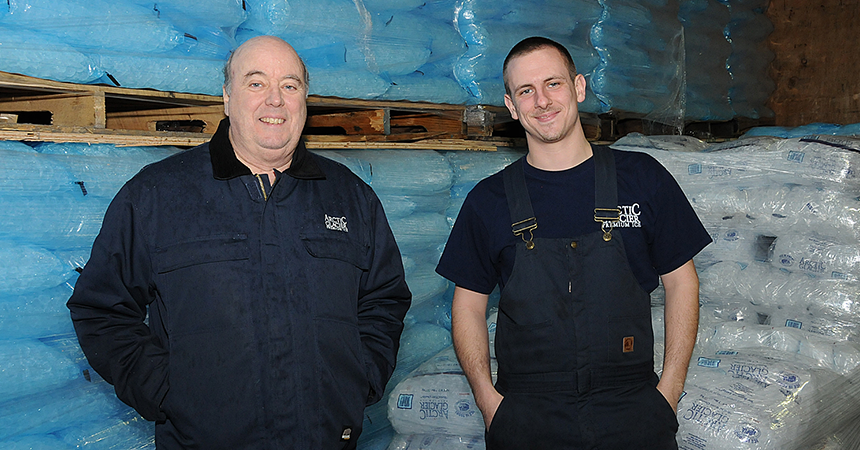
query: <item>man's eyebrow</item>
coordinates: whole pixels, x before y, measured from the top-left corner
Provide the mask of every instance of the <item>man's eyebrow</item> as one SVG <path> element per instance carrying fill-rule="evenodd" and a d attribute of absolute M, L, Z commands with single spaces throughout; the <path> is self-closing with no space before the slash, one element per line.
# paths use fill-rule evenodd
<path fill-rule="evenodd" d="M 293 80 L 297 82 L 301 85 L 305 85 L 303 81 L 298 75 L 290 74 L 283 77 L 282 79 L 287 80 Z M 245 79 L 255 76 L 259 75 L 263 76 L 267 75 L 263 71 L 259 70 L 251 70 L 244 75 Z"/>
<path fill-rule="evenodd" d="M 555 80 L 562 79 L 565 77 L 561 75 L 552 75 L 550 76 L 549 76 L 543 80 L 544 83 Z M 533 83 L 526 83 L 516 87 L 514 90 L 515 92 L 527 87 L 533 87 Z"/>

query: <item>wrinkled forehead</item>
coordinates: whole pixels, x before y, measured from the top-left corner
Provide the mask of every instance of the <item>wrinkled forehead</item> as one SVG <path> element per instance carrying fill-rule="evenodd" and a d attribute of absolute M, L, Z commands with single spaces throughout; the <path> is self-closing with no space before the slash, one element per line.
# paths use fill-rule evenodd
<path fill-rule="evenodd" d="M 301 78 L 303 64 L 295 50 L 284 41 L 272 39 L 259 39 L 247 42 L 238 48 L 233 56 L 233 65 L 234 75 L 243 76 L 252 73 L 272 75 L 282 72 L 291 73 Z"/>

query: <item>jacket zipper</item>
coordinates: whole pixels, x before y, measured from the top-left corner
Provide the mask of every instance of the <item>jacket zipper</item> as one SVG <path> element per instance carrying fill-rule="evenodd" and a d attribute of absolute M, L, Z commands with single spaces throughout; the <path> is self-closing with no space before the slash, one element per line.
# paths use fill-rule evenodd
<path fill-rule="evenodd" d="M 255 174 L 262 192 L 263 198 L 264 196 L 264 201 L 267 201 L 267 194 L 265 188 L 265 186 L 260 176 L 260 174 Z"/>

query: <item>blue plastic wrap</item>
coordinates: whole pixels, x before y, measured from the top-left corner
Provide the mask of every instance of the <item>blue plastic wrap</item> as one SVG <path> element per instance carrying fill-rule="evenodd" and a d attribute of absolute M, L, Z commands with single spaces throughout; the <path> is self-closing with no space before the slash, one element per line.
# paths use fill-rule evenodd
<path fill-rule="evenodd" d="M 170 50 L 182 42 L 183 34 L 169 23 L 160 19 L 152 9 L 120 0 L 109 1 L 103 0 L 65 0 L 61 2 L 50 0 L 8 0 L 8 14 L 2 17 L 4 23 L 27 28 L 55 36 L 64 42 L 79 49 L 94 49 L 136 53 L 141 52 L 160 52 Z"/>
<path fill-rule="evenodd" d="M 4 275 L 0 280 L 0 295 L 18 294 L 39 291 L 57 286 L 71 278 L 74 271 L 71 267 L 51 252 L 44 248 L 0 238 L 0 263 L 4 268 Z"/>
<path fill-rule="evenodd" d="M 461 55 L 454 68 L 455 77 L 460 84 L 471 96 L 470 103 L 503 105 L 504 88 L 502 78 L 502 67 L 504 59 L 512 47 L 522 39 L 536 35 L 541 35 L 556 40 L 567 48 L 574 60 L 578 72 L 589 78 L 599 60 L 597 53 L 589 40 L 591 28 L 600 14 L 601 8 L 596 0 L 583 0 L 561 2 L 552 0 L 535 0 L 513 3 L 502 3 L 483 0 L 458 0 L 455 9 L 456 16 L 455 25 L 467 46 L 466 52 Z M 589 85 L 585 102 L 579 106 L 580 110 L 588 112 L 599 112 L 599 105 Z M 571 11 L 571 15 L 559 14 L 559 11 Z"/>
<path fill-rule="evenodd" d="M 0 217 L 0 239 L 13 240 L 17 242 L 56 247 L 82 247 L 91 246 L 100 228 L 106 210 L 110 202 L 110 197 L 83 196 L 80 192 L 54 192 L 47 194 L 6 194 L 0 191 L 0 210 L 5 211 Z"/>
<path fill-rule="evenodd" d="M 768 47 L 766 38 L 773 31 L 774 26 L 765 12 L 769 2 L 764 0 L 719 0 L 728 5 L 732 17 L 725 30 L 726 37 L 732 46 L 732 52 L 727 62 L 727 68 L 732 79 L 729 96 L 732 107 L 737 116 L 756 119 L 760 118 L 773 117 L 774 113 L 765 105 L 776 86 L 768 74 L 769 67 L 775 56 Z"/>
<path fill-rule="evenodd" d="M 94 59 L 82 53 L 59 38 L 45 33 L 8 23 L 7 18 L 0 14 L 0 66 L 4 71 L 52 80 L 79 83 L 88 83 L 99 79 L 105 74 Z"/>
<path fill-rule="evenodd" d="M 36 338 L 53 335 L 74 333 L 70 316 L 66 304 L 72 292 L 71 287 L 65 284 L 46 289 L 22 294 L 0 294 L 0 341 L 7 339 Z"/>
<path fill-rule="evenodd" d="M 684 28 L 686 83 L 686 119 L 698 120 L 717 121 L 730 119 L 735 116 L 728 99 L 729 87 L 732 80 L 726 67 L 726 63 L 732 51 L 732 45 L 725 39 L 724 30 L 730 19 L 730 12 L 727 6 L 716 0 L 683 0 L 680 5 L 679 18 Z"/>
<path fill-rule="evenodd" d="M 0 358 L 3 362 L 0 372 L 0 399 L 11 399 L 48 390 L 59 387 L 83 376 L 75 362 L 61 352 L 54 349 L 35 339 L 21 339 L 17 340 L 0 340 Z"/>
<path fill-rule="evenodd" d="M 642 2 L 626 0 L 598 0 L 603 7 L 602 14 L 592 29 L 591 39 L 601 59 L 591 79 L 593 90 L 601 104 L 601 112 L 612 110 L 643 114 L 650 119 L 679 129 L 683 129 L 685 84 L 683 28 L 678 19 L 679 4 L 677 0 L 662 2 Z"/>
<path fill-rule="evenodd" d="M 186 30 L 192 25 L 205 23 L 211 26 L 227 28 L 234 28 L 246 20 L 247 15 L 243 7 L 243 0 L 209 0 L 203 5 L 197 0 L 130 0 L 130 2 L 157 11 L 159 17 L 164 18 L 182 30 Z"/>

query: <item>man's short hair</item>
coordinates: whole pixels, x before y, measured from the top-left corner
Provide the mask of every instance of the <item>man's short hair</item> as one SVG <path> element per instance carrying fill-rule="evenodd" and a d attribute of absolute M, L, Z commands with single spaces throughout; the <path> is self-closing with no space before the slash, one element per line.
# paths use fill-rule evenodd
<path fill-rule="evenodd" d="M 235 48 L 230 54 L 223 68 L 224 82 L 224 87 L 228 95 L 231 91 L 231 84 L 232 82 L 231 69 L 234 53 L 235 55 Z M 309 91 L 309 73 L 305 64 L 300 55 L 298 57 L 302 72 L 302 76 L 306 89 L 306 95 Z"/>
<path fill-rule="evenodd" d="M 511 92 L 508 83 L 507 75 L 509 62 L 516 57 L 524 55 L 543 48 L 555 48 L 564 58 L 568 68 L 572 80 L 577 75 L 575 64 L 569 51 L 561 44 L 553 40 L 544 37 L 534 36 L 522 40 L 511 49 L 504 61 L 503 68 L 503 79 L 506 93 L 510 96 Z"/>

